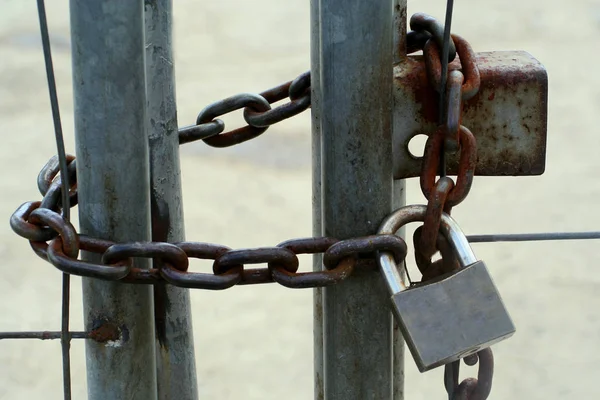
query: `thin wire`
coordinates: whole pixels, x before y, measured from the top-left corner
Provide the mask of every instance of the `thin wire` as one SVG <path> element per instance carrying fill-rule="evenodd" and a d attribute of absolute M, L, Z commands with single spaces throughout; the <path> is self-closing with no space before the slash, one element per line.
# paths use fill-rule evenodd
<path fill-rule="evenodd" d="M 0 340 L 7 339 L 32 339 L 47 340 L 62 339 L 63 331 L 26 331 L 24 332 L 0 332 Z M 75 332 L 70 332 L 68 333 L 71 339 L 86 339 L 90 338 L 90 333 L 86 332 L 79 331 Z"/>
<path fill-rule="evenodd" d="M 600 239 L 600 231 L 592 231 L 590 232 L 553 232 L 533 233 L 511 234 L 499 234 L 477 235 L 470 235 L 466 237 L 470 243 L 510 242 L 539 241 L 577 240 L 585 240 Z"/>
<path fill-rule="evenodd" d="M 460 360 L 446 365 L 444 371 L 444 383 L 446 391 L 448 395 L 448 400 L 453 400 L 454 393 L 458 385 L 459 376 L 460 368 Z"/>
<path fill-rule="evenodd" d="M 64 219 L 69 220 L 70 216 L 69 188 L 70 188 L 65 148 L 59 109 L 55 78 L 54 73 L 45 7 L 44 0 L 37 0 L 38 12 L 48 85 L 50 99 L 53 118 L 56 143 L 59 161 L 59 167 L 62 185 L 62 211 Z M 69 331 L 70 277 L 67 273 L 62 275 L 62 305 L 61 328 L 61 343 L 63 367 L 63 382 L 64 400 L 71 400 L 70 336 Z"/>
<path fill-rule="evenodd" d="M 69 189 L 69 177 L 67 172 L 67 162 L 63 135 L 57 95 L 56 85 L 53 67 L 46 15 L 45 9 L 44 0 L 37 0 L 41 34 L 43 47 L 50 99 L 54 125 L 56 144 L 58 154 L 62 185 L 62 210 L 64 218 L 69 220 L 70 216 Z"/>
<path fill-rule="evenodd" d="M 441 75 L 439 93 L 439 123 L 444 124 L 445 110 L 446 88 L 448 71 L 449 48 L 452 17 L 454 0 L 447 0 L 445 21 L 444 28 L 444 36 L 441 61 Z M 446 156 L 444 146 L 442 141 L 440 160 L 440 177 L 446 176 Z"/>

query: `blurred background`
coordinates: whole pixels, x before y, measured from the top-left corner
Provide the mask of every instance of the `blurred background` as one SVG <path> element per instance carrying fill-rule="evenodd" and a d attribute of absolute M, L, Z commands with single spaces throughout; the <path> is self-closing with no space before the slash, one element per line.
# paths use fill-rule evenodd
<path fill-rule="evenodd" d="M 600 102 L 600 74 L 596 73 L 599 60 L 600 1 L 487 1 L 464 0 L 455 3 L 452 31 L 468 39 L 476 51 L 527 50 L 546 66 L 550 80 L 547 167 L 544 176 L 519 178 L 475 178 L 470 197 L 452 212 L 467 234 L 600 229 L 597 199 L 600 194 L 597 121 Z M 516 336 L 494 347 L 497 365 L 491 399 L 600 398 L 599 374 L 600 354 L 600 279 L 596 241 L 473 245 L 476 255 L 486 261 L 517 326 Z M 19 0 L 0 0 L 0 175 L 0 331 L 60 329 L 60 273 L 31 253 L 28 243 L 9 230 L 9 216 L 22 202 L 40 198 L 35 182 L 38 171 L 56 151 L 35 2 Z M 258 139 L 227 149 L 214 149 L 200 143 L 181 147 L 186 234 L 188 239 L 222 243 L 234 248 L 277 244 L 285 239 L 311 235 L 311 188 L 310 113 L 306 113 L 273 127 Z M 238 287 L 222 292 L 192 291 L 193 316 L 200 399 L 311 399 L 313 394 L 312 335 L 312 291 L 294 291 L 274 284 L 257 287 Z M 308 0 L 203 1 L 177 0 L 174 6 L 174 32 L 179 126 L 195 123 L 196 114 L 208 103 L 241 92 L 259 92 L 293 78 L 310 68 L 309 5 Z M 62 398 L 60 342 L 0 341 L 0 399 Z M 47 8 L 67 152 L 74 153 L 68 1 L 47 0 Z M 441 368 L 420 375 L 409 355 L 406 360 L 406 399 L 445 399 Z M 75 339 L 72 344 L 73 398 L 86 398 L 84 343 Z M 408 15 L 422 11 L 443 20 L 446 4 L 441 0 L 409 1 Z M 72 279 L 72 330 L 82 330 L 80 278 Z M 408 203 L 425 203 L 415 179 L 408 181 Z M 240 113 L 224 119 L 229 127 L 242 122 Z M 462 367 L 462 377 L 477 375 L 474 368 Z M 310 258 L 303 258 L 305 271 L 311 268 Z M 208 264 L 196 263 L 191 269 L 208 268 Z"/>

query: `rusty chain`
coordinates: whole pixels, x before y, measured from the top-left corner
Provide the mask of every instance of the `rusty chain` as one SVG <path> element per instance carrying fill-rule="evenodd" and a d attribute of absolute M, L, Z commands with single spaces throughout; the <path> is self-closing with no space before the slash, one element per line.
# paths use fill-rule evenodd
<path fill-rule="evenodd" d="M 441 212 L 451 213 L 451 208 L 461 203 L 467 196 L 472 184 L 477 158 L 476 139 L 469 129 L 461 125 L 462 103 L 476 95 L 480 85 L 480 78 L 473 51 L 468 42 L 461 37 L 453 34 L 452 37 L 461 63 L 452 63 L 447 82 L 447 94 L 445 104 L 439 104 L 440 108 L 444 108 L 443 117 L 437 129 L 428 136 L 423 157 L 420 183 L 423 194 L 428 201 L 426 218 L 422 228 L 415 233 L 415 257 L 420 270 L 426 278 L 434 276 L 439 272 L 449 272 L 457 267 L 456 263 L 449 260 L 432 263 L 430 258 L 445 246 L 442 239 L 438 238 Z M 437 91 L 442 90 L 440 51 L 435 41 L 428 41 L 423 48 L 429 84 Z M 436 182 L 442 161 L 440 156 L 443 151 L 454 151 L 459 150 L 459 166 L 456 181 L 442 175 Z M 441 248 L 437 244 L 441 241 Z"/>
<path fill-rule="evenodd" d="M 186 126 L 179 129 L 179 143 L 183 144 L 195 141 L 202 140 L 210 146 L 220 148 L 232 146 L 255 138 L 265 132 L 270 126 L 301 113 L 311 106 L 311 83 L 310 70 L 292 80 L 258 94 L 242 93 L 213 103 L 204 108 L 198 115 L 195 125 Z M 444 27 L 439 21 L 429 15 L 418 13 L 411 18 L 411 30 L 407 34 L 407 53 L 410 54 L 425 49 L 428 43 L 434 42 L 440 45 L 443 41 Z M 225 132 L 225 124 L 219 117 L 242 108 L 246 126 Z M 451 39 L 449 61 L 454 60 L 457 51 Z M 272 109 L 271 105 L 288 98 L 289 101 Z"/>
<path fill-rule="evenodd" d="M 354 246 L 348 257 L 384 249 L 388 245 L 399 257 L 406 252 L 401 249 L 406 245 L 396 239 L 378 236 L 346 240 L 341 242 L 328 238 L 298 239 L 281 243 L 275 247 L 257 249 L 235 250 L 220 245 L 196 242 L 187 242 L 175 244 L 161 243 L 140 243 L 118 244 L 77 234 L 70 222 L 59 214 L 63 209 L 61 197 L 61 181 L 58 157 L 54 157 L 42 168 L 37 181 L 38 188 L 43 197 L 42 202 L 27 202 L 20 206 L 11 218 L 11 226 L 16 233 L 29 240 L 35 253 L 65 273 L 133 283 L 156 283 L 165 281 L 177 286 L 194 288 L 223 289 L 238 284 L 276 282 L 289 287 L 311 287 L 324 286 L 338 282 L 349 276 L 356 265 L 356 260 L 331 259 L 334 249 Z M 202 140 L 212 147 L 225 147 L 244 142 L 260 135 L 270 126 L 300 113 L 310 107 L 310 72 L 305 72 L 293 80 L 258 94 L 240 94 L 212 103 L 200 112 L 195 125 L 179 129 L 179 144 Z M 442 43 L 444 28 L 436 19 L 425 14 L 415 14 L 411 20 L 411 32 L 407 33 L 408 53 L 431 47 L 430 43 Z M 324 253 L 324 270 L 319 272 L 298 273 L 298 254 L 309 254 Z M 225 124 L 217 117 L 242 108 L 246 126 L 225 132 Z M 77 204 L 76 158 L 68 154 L 69 202 L 71 207 Z M 214 261 L 213 274 L 188 272 L 189 258 L 209 259 Z M 146 257 L 154 259 L 158 267 L 151 270 L 139 270 L 132 266 L 131 257 Z M 92 263 L 76 259 L 80 249 L 101 256 L 101 263 Z M 268 263 L 268 268 L 246 269 L 244 264 Z M 456 52 L 452 43 L 448 61 L 454 59 Z M 285 99 L 290 100 L 274 109 L 270 105 Z M 434 148 L 430 153 L 435 151 L 436 142 L 428 145 Z"/>
<path fill-rule="evenodd" d="M 44 166 L 38 177 L 38 186 L 44 200 L 23 203 L 11 217 L 10 225 L 17 234 L 29 240 L 33 250 L 38 256 L 52 264 L 64 273 L 107 280 L 138 284 L 154 284 L 166 282 L 175 286 L 200 289 L 221 290 L 237 285 L 277 282 L 289 288 L 309 288 L 333 285 L 347 278 L 357 269 L 374 269 L 376 265 L 372 261 L 376 252 L 385 250 L 394 252 L 399 263 L 406 255 L 406 245 L 403 239 L 394 235 L 375 235 L 339 241 L 328 237 L 292 239 L 271 247 L 235 250 L 222 245 L 199 242 L 161 243 L 116 243 L 78 234 L 72 224 L 60 214 L 62 210 L 60 196 L 61 180 L 58 171 L 58 163 L 56 155 Z M 299 265 L 298 254 L 310 254 L 323 253 L 323 271 L 298 272 Z M 190 258 L 213 260 L 213 273 L 193 272 L 188 270 Z M 71 206 L 76 203 L 75 157 L 69 156 L 68 170 L 71 177 Z M 134 267 L 132 261 L 135 256 L 154 259 L 154 268 L 145 270 Z M 80 250 L 97 255 L 98 262 L 78 260 Z M 248 269 L 245 265 L 267 263 L 267 268 Z"/>

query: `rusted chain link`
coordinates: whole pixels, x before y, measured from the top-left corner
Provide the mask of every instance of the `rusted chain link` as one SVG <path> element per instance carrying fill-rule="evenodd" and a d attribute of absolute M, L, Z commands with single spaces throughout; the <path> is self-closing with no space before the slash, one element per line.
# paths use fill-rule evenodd
<path fill-rule="evenodd" d="M 450 71 L 459 67 L 464 77 L 464 82 L 462 86 L 462 99 L 467 100 L 475 96 L 479 90 L 480 84 L 480 77 L 479 70 L 477 66 L 475 53 L 470 45 L 465 39 L 458 35 L 452 33 L 451 37 L 456 45 L 456 51 L 460 60 L 460 64 L 453 63 L 450 67 Z M 428 41 L 423 49 L 428 77 L 431 86 L 437 91 L 441 90 L 441 61 L 440 50 L 433 41 Z"/>
<path fill-rule="evenodd" d="M 361 258 L 373 258 L 377 251 L 393 251 L 399 263 L 406 257 L 406 245 L 403 239 L 394 235 L 377 235 L 340 241 L 326 237 L 289 240 L 273 247 L 233 250 L 225 246 L 201 242 L 161 243 L 129 243 L 119 244 L 77 234 L 73 225 L 56 211 L 41 207 L 42 202 L 24 202 L 11 217 L 11 226 L 16 233 L 29 240 L 32 248 L 36 254 L 65 273 L 99 279 L 141 284 L 153 284 L 164 282 L 180 287 L 215 290 L 221 290 L 237 285 L 277 282 L 291 288 L 305 288 L 329 286 L 346 279 L 360 263 Z M 298 272 L 299 262 L 297 254 L 323 253 L 323 271 L 309 272 Z M 189 258 L 213 260 L 213 273 L 189 272 Z M 133 267 L 132 259 L 138 257 L 154 259 L 154 268 L 146 270 Z M 100 262 L 90 262 L 77 259 L 80 250 L 96 254 Z M 267 268 L 247 269 L 246 265 L 267 263 Z M 51 176 L 52 163 L 48 163 L 43 172 L 44 176 Z M 56 185 L 57 178 L 49 187 Z"/>
<path fill-rule="evenodd" d="M 416 13 L 411 16 L 409 24 L 412 31 L 407 34 L 408 49 L 409 54 L 414 51 L 422 50 L 428 41 L 432 39 L 439 49 L 443 49 L 444 35 L 444 25 L 439 21 L 430 15 L 423 13 Z M 449 45 L 449 53 L 448 62 L 452 62 L 455 59 L 457 51 L 453 39 L 451 39 Z M 408 36 L 415 36 L 412 40 L 408 38 Z"/>
<path fill-rule="evenodd" d="M 44 197 L 43 206 L 41 207 L 55 209 L 60 206 L 62 201 L 60 197 L 62 180 L 60 178 L 56 179 L 59 172 L 59 158 L 55 154 L 42 169 L 37 179 L 37 184 L 40 192 Z M 70 185 L 69 202 L 72 205 L 77 204 L 76 179 L 76 168 L 75 157 L 71 155 L 66 155 L 67 164 Z"/>
<path fill-rule="evenodd" d="M 478 378 L 466 378 L 459 385 L 458 381 L 460 361 L 445 365 L 445 374 L 444 378 L 446 390 L 451 400 L 486 400 L 491 392 L 494 368 L 494 362 L 493 353 L 490 348 L 486 348 L 469 357 L 464 360 L 467 365 L 474 365 L 479 362 Z"/>
<path fill-rule="evenodd" d="M 195 125 L 186 126 L 179 129 L 179 143 L 183 144 L 202 139 L 208 145 L 220 148 L 235 145 L 257 137 L 263 133 L 272 125 L 294 116 L 308 109 L 311 104 L 311 86 L 310 71 L 300 75 L 295 79 L 258 94 L 242 93 L 213 103 L 204 108 L 198 115 Z M 440 46 L 443 40 L 444 27 L 439 21 L 429 15 L 418 13 L 411 18 L 410 25 L 413 30 L 407 33 L 407 54 L 426 49 L 428 43 L 436 42 Z M 230 131 L 225 132 L 225 123 L 217 117 L 243 108 L 243 115 L 247 125 Z M 453 61 L 457 53 L 454 43 L 450 45 L 449 61 Z M 272 109 L 270 105 L 288 98 L 290 101 Z"/>
<path fill-rule="evenodd" d="M 465 127 L 461 125 L 459 131 L 459 138 L 460 152 L 459 167 L 456 182 L 454 186 L 448 194 L 445 207 L 451 208 L 461 203 L 467 196 L 470 190 L 473 180 L 477 159 L 476 140 L 473 134 Z M 431 134 L 427 140 L 423 157 L 423 164 L 420 179 L 420 183 L 423 194 L 429 200 L 435 188 L 437 172 L 439 167 L 440 159 L 439 155 L 441 151 L 443 142 L 445 139 L 444 135 L 445 131 L 445 127 L 439 127 L 437 131 Z"/>

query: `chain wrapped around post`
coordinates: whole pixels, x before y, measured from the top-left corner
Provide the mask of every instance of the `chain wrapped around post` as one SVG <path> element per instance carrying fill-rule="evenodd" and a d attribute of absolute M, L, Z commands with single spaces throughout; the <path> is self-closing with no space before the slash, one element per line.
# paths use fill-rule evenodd
<path fill-rule="evenodd" d="M 213 103 L 204 108 L 198 115 L 195 125 L 186 126 L 179 129 L 179 143 L 183 144 L 195 141 L 202 140 L 210 146 L 220 148 L 232 146 L 255 138 L 265 132 L 270 126 L 301 113 L 311 106 L 311 83 L 310 70 L 290 81 L 258 94 L 242 93 Z M 411 18 L 410 25 L 411 31 L 407 33 L 407 50 L 408 54 L 423 50 L 427 44 L 432 41 L 441 46 L 443 41 L 444 27 L 438 20 L 426 14 L 418 13 Z M 243 108 L 243 116 L 247 125 L 230 131 L 225 132 L 225 123 L 217 117 Z M 451 39 L 450 44 L 449 61 L 453 61 L 457 53 L 457 48 Z M 274 108 L 270 106 L 287 98 L 290 101 Z"/>
<path fill-rule="evenodd" d="M 55 156 L 43 168 L 38 177 L 38 186 L 46 201 L 25 202 L 11 216 L 10 225 L 17 234 L 29 240 L 32 248 L 38 256 L 54 265 L 58 269 L 69 274 L 134 284 L 154 284 L 164 282 L 181 287 L 214 290 L 222 290 L 237 285 L 277 282 L 284 286 L 292 288 L 307 288 L 329 286 L 340 282 L 350 276 L 355 269 L 373 267 L 368 263 L 362 263 L 362 258 L 373 259 L 377 251 L 392 251 L 400 262 L 406 255 L 406 245 L 403 239 L 394 235 L 376 235 L 340 241 L 325 237 L 296 239 L 285 241 L 274 247 L 235 250 L 222 245 L 199 242 L 163 243 L 116 243 L 77 234 L 72 224 L 61 216 L 60 191 L 61 181 Z M 298 272 L 298 254 L 310 254 L 323 253 L 324 271 Z M 190 258 L 213 260 L 213 273 L 206 273 L 188 271 Z M 144 270 L 133 267 L 132 257 L 143 257 L 159 260 L 158 268 Z M 102 263 L 97 264 L 78 260 L 80 249 L 102 255 Z M 76 178 L 70 167 L 75 165 L 74 157 L 69 155 L 69 172 L 72 176 L 70 197 L 76 199 Z M 246 264 L 268 263 L 268 268 L 248 269 Z"/>
<path fill-rule="evenodd" d="M 39 191 L 44 196 L 41 202 L 27 202 L 20 206 L 11 217 L 10 224 L 15 232 L 29 241 L 35 253 L 65 273 L 108 280 L 118 280 L 123 282 L 152 284 L 165 281 L 177 286 L 218 290 L 241 284 L 276 282 L 289 287 L 313 287 L 331 285 L 348 277 L 357 266 L 366 264 L 356 260 L 358 255 L 371 254 L 379 250 L 392 250 L 400 260 L 406 253 L 404 241 L 396 237 L 375 236 L 338 242 L 329 238 L 315 238 L 286 241 L 273 248 L 234 250 L 224 246 L 197 242 L 188 242 L 176 244 L 140 243 L 120 244 L 76 234 L 73 226 L 62 217 L 61 182 L 58 159 L 54 155 L 42 169 L 37 180 Z M 300 113 L 310 107 L 310 72 L 305 72 L 295 79 L 258 94 L 243 93 L 210 104 L 199 113 L 196 124 L 179 129 L 179 144 L 202 140 L 212 147 L 227 147 L 255 138 L 261 134 L 270 126 Z M 434 18 L 425 14 L 415 14 L 411 20 L 411 31 L 407 35 L 408 53 L 435 48 L 431 43 L 442 44 L 445 27 Z M 311 254 L 324 252 L 325 269 L 320 272 L 298 273 L 297 254 Z M 225 123 L 217 117 L 242 108 L 247 126 L 225 132 Z M 461 201 L 470 185 L 470 180 L 459 179 L 440 204 L 456 204 Z M 70 188 L 69 198 L 71 207 L 77 204 L 76 160 L 74 156 L 67 155 Z M 189 257 L 214 260 L 213 274 L 188 272 Z M 132 266 L 131 257 L 147 257 L 159 260 L 160 268 L 140 270 Z M 94 264 L 76 259 L 80 249 L 102 255 L 103 264 Z M 245 269 L 243 264 L 268 263 L 268 268 L 256 269 Z M 331 251 L 346 248 L 345 256 L 332 261 Z M 449 62 L 456 57 L 454 37 L 450 47 Z M 427 145 L 434 154 L 440 143 L 433 141 Z M 466 170 L 472 171 L 472 157 L 466 157 Z M 460 139 L 461 146 L 469 147 L 470 137 Z M 287 98 L 288 102 L 274 108 L 270 105 Z M 433 219 L 444 207 L 430 211 Z M 427 184 L 431 186 L 436 177 L 429 174 Z M 460 44 L 456 48 L 460 56 L 466 47 Z M 435 157 L 429 157 L 431 166 L 435 169 Z M 439 61 L 434 59 L 431 63 L 433 70 Z M 432 58 L 440 56 L 431 50 Z M 427 232 L 432 231 L 427 223 Z"/>

